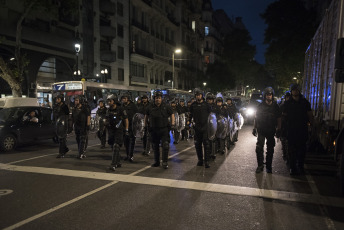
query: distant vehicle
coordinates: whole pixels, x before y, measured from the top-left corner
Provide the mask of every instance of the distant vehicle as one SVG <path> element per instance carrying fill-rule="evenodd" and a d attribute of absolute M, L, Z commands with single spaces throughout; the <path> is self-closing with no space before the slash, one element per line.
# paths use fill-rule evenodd
<path fill-rule="evenodd" d="M 253 93 L 251 96 L 251 98 L 247 105 L 247 106 L 242 108 L 241 113 L 242 113 L 246 124 L 253 124 L 254 119 L 257 107 L 262 101 L 263 98 L 262 93 Z"/>
<path fill-rule="evenodd" d="M 54 124 L 52 120 L 52 109 L 36 106 L 16 106 L 12 107 L 5 107 L 0 110 L 0 151 L 11 151 L 20 143 L 32 142 L 41 139 L 53 139 L 55 136 L 55 129 Z M 30 112 L 35 111 L 38 122 L 33 122 L 26 119 Z"/>

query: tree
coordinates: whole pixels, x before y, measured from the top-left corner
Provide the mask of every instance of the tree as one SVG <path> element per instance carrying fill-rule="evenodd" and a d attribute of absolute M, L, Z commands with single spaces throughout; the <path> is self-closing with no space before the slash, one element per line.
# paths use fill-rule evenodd
<path fill-rule="evenodd" d="M 231 70 L 230 69 L 226 62 L 225 62 L 218 60 L 213 63 L 208 65 L 207 72 L 208 79 L 207 86 L 208 87 L 213 91 L 223 91 L 227 89 L 227 90 L 235 87 L 236 85 L 236 80 L 235 76 Z"/>
<path fill-rule="evenodd" d="M 22 97 L 22 83 L 24 79 L 24 75 L 26 68 L 29 64 L 29 60 L 27 59 L 25 54 L 23 54 L 21 50 L 22 46 L 22 25 L 25 18 L 29 15 L 34 13 L 43 12 L 47 12 L 51 15 L 53 11 L 51 10 L 52 6 L 56 8 L 58 6 L 50 1 L 42 0 L 25 0 L 23 4 L 24 4 L 24 10 L 18 19 L 16 25 L 16 39 L 14 56 L 14 60 L 5 60 L 0 55 L 0 77 L 4 79 L 10 86 L 12 90 L 13 97 Z M 69 14 L 77 9 L 77 0 L 71 1 L 65 1 L 60 4 L 68 7 L 63 7 L 64 11 L 61 14 Z"/>
<path fill-rule="evenodd" d="M 301 0 L 280 0 L 269 5 L 265 11 L 261 16 L 265 21 L 268 26 L 265 32 L 265 36 L 264 43 L 269 45 L 265 54 L 267 70 L 273 73 L 277 84 L 281 86 L 285 86 L 290 84 L 293 76 L 303 71 L 304 61 L 304 54 L 310 41 L 316 30 L 318 24 L 316 18 L 316 12 L 312 9 L 307 10 Z"/>

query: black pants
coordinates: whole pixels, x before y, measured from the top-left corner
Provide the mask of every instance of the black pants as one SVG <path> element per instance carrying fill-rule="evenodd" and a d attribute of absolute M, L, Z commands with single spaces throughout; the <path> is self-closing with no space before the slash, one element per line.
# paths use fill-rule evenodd
<path fill-rule="evenodd" d="M 129 131 L 129 135 L 124 135 L 124 144 L 126 151 L 127 156 L 129 157 L 133 157 L 134 148 L 136 140 L 136 138 L 133 133 L 132 129 L 130 127 Z"/>
<path fill-rule="evenodd" d="M 164 127 L 162 128 L 151 128 L 149 131 L 151 135 L 151 140 L 153 145 L 154 155 L 155 162 L 160 162 L 160 148 L 159 146 L 161 142 L 162 150 L 162 161 L 167 163 L 168 159 L 169 148 L 170 138 L 169 131 L 168 127 Z"/>
<path fill-rule="evenodd" d="M 115 127 L 110 126 L 109 128 L 108 126 L 108 143 L 111 147 L 113 151 L 112 152 L 112 164 L 115 165 L 120 163 L 120 147 L 122 146 L 123 142 L 123 129 L 118 129 Z"/>
<path fill-rule="evenodd" d="M 106 129 L 102 130 L 104 131 L 99 130 L 97 133 L 98 137 L 99 138 L 101 142 L 101 146 L 105 146 L 106 142 Z"/>
<path fill-rule="evenodd" d="M 86 147 L 87 131 L 85 130 L 77 129 L 79 128 L 75 127 L 75 131 L 76 139 L 78 146 L 78 153 L 79 157 L 82 155 L 84 155 Z"/>
<path fill-rule="evenodd" d="M 67 141 L 66 142 L 66 137 L 62 138 L 57 139 L 59 140 L 59 154 L 64 155 L 68 150 L 66 143 Z"/>
<path fill-rule="evenodd" d="M 290 162 L 290 169 L 295 170 L 299 169 L 300 170 L 304 170 L 304 166 L 306 151 L 307 150 L 306 143 L 305 141 L 292 141 L 288 140 L 288 154 Z"/>
<path fill-rule="evenodd" d="M 194 142 L 198 160 L 203 162 L 203 157 L 205 161 L 209 161 L 210 156 L 211 152 L 211 148 L 210 141 L 208 137 L 208 134 L 207 129 L 197 129 L 195 126 L 195 131 Z M 204 149 L 204 158 L 203 155 L 203 147 Z"/>
<path fill-rule="evenodd" d="M 143 143 L 143 147 L 144 151 L 148 154 L 150 152 L 151 144 L 151 140 L 150 135 L 148 129 L 149 128 L 145 128 L 143 139 L 142 138 Z"/>
<path fill-rule="evenodd" d="M 266 133 L 258 132 L 258 136 L 256 146 L 256 153 L 258 166 L 263 166 L 264 160 L 264 151 L 265 139 L 266 141 L 267 150 L 266 153 L 266 167 L 267 169 L 271 169 L 272 167 L 272 163 L 274 151 L 275 142 L 274 133 Z"/>

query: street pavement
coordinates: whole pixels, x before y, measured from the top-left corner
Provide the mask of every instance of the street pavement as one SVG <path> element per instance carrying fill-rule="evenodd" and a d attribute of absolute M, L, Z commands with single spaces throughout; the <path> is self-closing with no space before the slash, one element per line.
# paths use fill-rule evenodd
<path fill-rule="evenodd" d="M 149 167 L 154 162 L 153 155 L 147 157 L 142 155 L 142 142 L 138 137 L 133 163 L 122 161 L 122 167 L 113 172 L 108 169 L 111 161 L 111 152 L 109 146 L 100 150 L 100 144 L 94 133 L 89 134 L 89 144 L 85 159 L 81 160 L 76 159 L 76 144 L 74 135 L 68 138 L 69 153 L 62 159 L 57 159 L 58 146 L 49 140 L 21 146 L 13 152 L 0 154 L 0 229 L 167 229 L 313 229 L 344 229 L 344 198 L 340 196 L 338 178 L 330 174 L 308 170 L 306 175 L 291 177 L 282 158 L 280 141 L 276 143 L 272 174 L 262 173 L 256 175 L 255 170 L 257 166 L 255 151 L 256 138 L 251 134 L 252 126 L 246 124 L 239 133 L 239 141 L 227 151 L 225 155 L 218 155 L 209 169 L 197 166 L 197 159 L 192 139 L 170 146 L 169 168 L 165 171 L 162 167 L 154 168 Z M 125 155 L 123 146 L 120 155 Z"/>

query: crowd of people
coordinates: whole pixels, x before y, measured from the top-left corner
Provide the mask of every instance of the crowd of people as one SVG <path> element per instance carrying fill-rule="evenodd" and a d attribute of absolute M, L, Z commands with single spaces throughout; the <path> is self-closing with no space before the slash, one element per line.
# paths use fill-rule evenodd
<path fill-rule="evenodd" d="M 151 102 L 146 94 L 138 98 L 136 103 L 131 99 L 129 94 L 124 94 L 119 97 L 113 94 L 107 96 L 106 102 L 102 99 L 98 99 L 98 109 L 96 113 L 99 122 L 97 135 L 100 140 L 100 148 L 106 148 L 106 141 L 111 148 L 112 158 L 110 169 L 115 170 L 122 166 L 121 159 L 130 162 L 134 162 L 134 149 L 137 144 L 135 134 L 133 130 L 133 117 L 138 113 L 142 115 L 144 127 L 142 136 L 143 148 L 142 155 L 149 156 L 152 150 L 154 154 L 154 161 L 151 167 L 159 167 L 168 168 L 168 159 L 171 133 L 175 144 L 193 138 L 197 157 L 197 166 L 203 166 L 209 169 L 211 159 L 216 159 L 217 154 L 225 154 L 226 150 L 238 140 L 238 130 L 232 135 L 210 136 L 209 129 L 213 129 L 209 123 L 209 117 L 211 113 L 218 118 L 231 119 L 238 123 L 238 110 L 230 97 L 224 99 L 221 95 L 217 97 L 211 93 L 205 94 L 197 87 L 194 91 L 194 97 L 186 102 L 184 98 L 175 98 L 170 101 L 165 101 L 161 90 L 157 90 L 153 93 Z M 275 143 L 275 137 L 281 138 L 283 150 L 283 157 L 287 162 L 290 168 L 290 175 L 304 174 L 304 161 L 309 127 L 312 123 L 312 113 L 309 102 L 302 95 L 298 85 L 294 84 L 286 94 L 282 103 L 278 105 L 274 98 L 274 91 L 270 86 L 263 91 L 263 101 L 258 107 L 256 112 L 253 130 L 253 135 L 257 137 L 256 149 L 257 165 L 256 173 L 263 172 L 265 163 L 266 173 L 272 173 L 272 165 Z M 67 133 L 71 132 L 74 127 L 78 148 L 78 159 L 86 158 L 85 151 L 87 146 L 91 112 L 83 95 L 75 96 L 75 106 L 72 110 L 72 117 L 62 95 L 57 95 L 53 114 L 57 129 L 57 134 L 60 144 L 58 158 L 63 158 L 69 150 L 66 144 Z M 181 130 L 178 125 L 179 119 L 184 119 L 185 124 Z M 120 150 L 123 145 L 127 156 L 121 158 Z M 264 147 L 266 141 L 266 155 L 264 163 Z"/>

